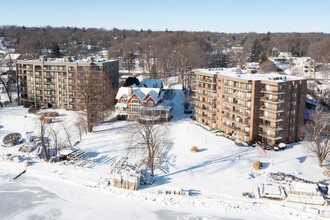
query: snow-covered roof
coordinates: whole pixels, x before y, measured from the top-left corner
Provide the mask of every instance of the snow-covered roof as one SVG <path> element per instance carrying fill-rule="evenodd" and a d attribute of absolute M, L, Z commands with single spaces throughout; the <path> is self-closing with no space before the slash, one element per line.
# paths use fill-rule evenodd
<path fill-rule="evenodd" d="M 258 74 L 247 74 L 246 71 L 242 71 L 242 73 L 238 73 L 234 70 L 226 68 L 212 68 L 208 69 L 196 69 L 195 71 L 202 73 L 217 75 L 217 74 L 228 77 L 245 80 L 260 80 L 274 82 L 281 82 L 298 80 L 302 80 L 303 78 L 292 76 L 285 75 L 281 75 L 276 73 Z"/>
<path fill-rule="evenodd" d="M 168 106 L 165 102 L 161 102 L 163 103 L 160 103 L 156 106 L 154 107 L 142 106 L 141 109 L 148 110 L 163 110 L 170 111 L 172 108 L 172 106 Z"/>
<path fill-rule="evenodd" d="M 72 147 L 68 147 L 63 149 L 58 153 L 61 155 L 66 156 L 78 150 Z"/>
<path fill-rule="evenodd" d="M 115 107 L 127 107 L 127 104 L 125 103 L 116 103 Z"/>
<path fill-rule="evenodd" d="M 48 59 L 43 62 L 59 62 L 68 63 L 66 62 L 75 63 L 90 63 L 90 58 L 80 59 L 78 59 L 70 61 L 66 61 L 65 58 L 46 58 Z M 94 63 L 100 63 L 113 62 L 118 60 L 111 60 L 104 58 L 100 58 L 94 57 L 93 62 Z M 38 61 L 42 61 L 39 59 L 24 59 L 24 61 L 33 61 L 31 62 Z"/>
<path fill-rule="evenodd" d="M 10 60 L 9 59 L 13 60 L 17 60 L 20 55 L 21 54 L 15 53 L 11 53 L 13 54 L 7 54 L 5 57 L 6 60 Z"/>
<path fill-rule="evenodd" d="M 144 79 L 140 84 L 140 86 L 150 88 L 161 88 L 162 86 L 162 80 L 160 79 Z"/>
<path fill-rule="evenodd" d="M 119 98 L 124 97 L 126 100 L 130 98 L 135 94 L 137 95 L 140 100 L 143 100 L 148 94 L 157 102 L 164 97 L 164 93 L 160 91 L 162 90 L 159 88 L 150 88 L 138 87 L 134 85 L 130 87 L 121 87 L 118 91 L 116 97 L 116 99 L 121 99 Z M 132 89 L 131 94 L 130 96 L 129 94 L 129 90 Z"/>

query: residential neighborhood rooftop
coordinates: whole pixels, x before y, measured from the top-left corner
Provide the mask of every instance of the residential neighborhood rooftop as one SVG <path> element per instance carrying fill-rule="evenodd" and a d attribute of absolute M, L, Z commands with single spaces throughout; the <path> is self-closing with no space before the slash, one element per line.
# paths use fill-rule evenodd
<path fill-rule="evenodd" d="M 276 73 L 254 74 L 249 74 L 245 71 L 243 69 L 243 71 L 239 69 L 236 71 L 236 69 L 222 68 L 210 68 L 206 69 L 197 69 L 195 70 L 201 73 L 212 74 L 218 74 L 224 76 L 229 77 L 246 80 L 259 80 L 268 81 L 275 82 L 273 81 L 280 82 L 291 81 L 298 80 L 302 80 L 303 78 L 292 76 L 285 75 L 281 75 Z"/>

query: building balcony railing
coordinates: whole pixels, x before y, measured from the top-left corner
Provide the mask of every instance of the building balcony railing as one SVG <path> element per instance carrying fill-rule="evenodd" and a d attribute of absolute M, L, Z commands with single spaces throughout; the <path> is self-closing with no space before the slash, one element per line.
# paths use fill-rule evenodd
<path fill-rule="evenodd" d="M 272 94 L 278 95 L 283 94 L 284 94 L 286 93 L 282 91 L 270 90 L 266 90 L 264 89 L 260 91 L 263 93 Z"/>
<path fill-rule="evenodd" d="M 235 123 L 239 125 L 245 126 L 249 127 L 249 124 L 244 122 L 245 121 L 241 119 L 239 120 L 235 120 L 239 118 L 233 119 L 229 118 L 225 116 L 223 118 L 230 122 Z"/>
<path fill-rule="evenodd" d="M 196 91 L 196 96 L 204 97 L 210 99 L 214 99 L 215 101 L 216 97 L 210 95 L 197 92 Z"/>
<path fill-rule="evenodd" d="M 267 97 L 262 97 L 260 100 L 264 102 L 267 102 L 277 104 L 284 103 L 284 100 L 280 99 L 271 99 Z"/>
<path fill-rule="evenodd" d="M 248 118 L 251 116 L 246 113 L 235 111 L 228 109 L 223 109 L 224 112 L 227 112 L 234 115 L 246 118 Z"/>
<path fill-rule="evenodd" d="M 226 93 L 224 93 L 225 96 L 234 98 L 244 100 L 251 100 L 251 98 L 247 98 L 239 95 L 230 94 Z"/>
<path fill-rule="evenodd" d="M 200 89 L 206 91 L 210 91 L 214 93 L 216 93 L 216 88 L 212 89 L 213 88 L 208 88 L 200 87 L 196 86 L 196 91 L 198 91 Z"/>
<path fill-rule="evenodd" d="M 250 135 L 249 134 L 249 133 L 245 131 L 235 127 L 233 127 L 225 124 L 221 125 L 225 128 L 227 128 L 233 131 L 237 132 L 246 136 Z"/>
<path fill-rule="evenodd" d="M 260 110 L 262 110 L 274 113 L 279 113 L 284 112 L 284 110 L 280 109 L 275 110 L 270 108 L 264 107 L 266 106 L 261 106 Z"/>
<path fill-rule="evenodd" d="M 198 79 L 198 78 L 194 81 L 208 84 L 216 84 L 216 81 L 214 80 L 207 79 L 209 80 L 203 79 Z"/>
<path fill-rule="evenodd" d="M 233 90 L 237 90 L 250 93 L 251 91 L 251 89 L 244 88 L 240 87 L 231 86 L 227 85 L 224 85 L 225 88 L 228 88 Z"/>
<path fill-rule="evenodd" d="M 278 136 L 273 136 L 266 133 L 260 132 L 259 131 L 259 136 L 272 140 L 274 140 L 274 141 L 282 139 L 282 137 Z"/>
<path fill-rule="evenodd" d="M 274 118 L 267 116 L 261 116 L 258 118 L 265 120 L 267 120 L 273 122 L 280 122 L 284 120 L 280 118 Z"/>
<path fill-rule="evenodd" d="M 202 111 L 210 113 L 215 115 L 216 113 L 211 110 L 210 110 L 207 108 L 203 107 L 195 106 L 195 109 L 198 109 Z"/>
<path fill-rule="evenodd" d="M 247 106 L 236 103 L 233 103 L 226 100 L 224 100 L 223 103 L 233 106 L 238 107 L 245 109 L 250 109 L 250 107 L 247 107 Z"/>
<path fill-rule="evenodd" d="M 215 122 L 216 121 L 215 118 L 208 118 L 210 117 L 206 115 L 196 114 L 197 117 L 204 119 L 208 121 Z"/>
<path fill-rule="evenodd" d="M 214 108 L 216 107 L 216 104 L 214 103 L 209 103 L 204 101 L 196 100 L 194 100 L 198 103 L 200 103 L 204 105 L 209 107 Z"/>
<path fill-rule="evenodd" d="M 284 129 L 281 127 L 274 127 L 268 124 L 259 124 L 259 127 L 269 129 L 273 131 L 280 131 Z"/>

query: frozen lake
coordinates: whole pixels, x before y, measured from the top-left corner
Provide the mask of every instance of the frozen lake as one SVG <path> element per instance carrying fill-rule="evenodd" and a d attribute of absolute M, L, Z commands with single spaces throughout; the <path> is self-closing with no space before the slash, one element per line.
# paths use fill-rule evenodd
<path fill-rule="evenodd" d="M 90 189 L 61 181 L 46 179 L 37 179 L 28 175 L 28 171 L 16 180 L 12 180 L 16 175 L 0 172 L 0 219 L 39 219 L 90 219 L 94 218 L 99 219 L 185 219 L 218 219 L 224 220 L 245 219 L 243 218 L 235 218 L 219 216 L 219 213 L 209 213 L 204 210 L 201 211 L 159 206 L 142 202 L 127 200 L 115 197 L 99 190 Z"/>

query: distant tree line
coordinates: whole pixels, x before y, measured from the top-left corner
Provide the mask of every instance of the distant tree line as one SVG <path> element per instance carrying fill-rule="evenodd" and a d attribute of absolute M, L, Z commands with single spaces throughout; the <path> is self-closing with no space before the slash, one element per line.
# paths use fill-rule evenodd
<path fill-rule="evenodd" d="M 192 68 L 242 66 L 246 61 L 255 62 L 266 61 L 268 57 L 273 55 L 273 48 L 286 52 L 291 52 L 293 56 L 310 56 L 318 62 L 329 62 L 330 52 L 330 34 L 318 33 L 266 33 L 262 34 L 254 33 L 241 33 L 233 34 L 210 32 L 163 31 L 139 30 L 120 30 L 115 28 L 111 30 L 92 28 L 60 27 L 42 27 L 0 26 L 0 36 L 4 36 L 17 50 L 25 58 L 38 57 L 45 48 L 51 57 L 68 56 L 85 56 L 104 49 L 108 49 L 110 58 L 120 58 L 128 71 L 135 70 L 135 60 L 139 59 L 139 65 L 151 73 L 154 78 L 174 73 L 179 75 L 185 89 L 189 86 L 190 77 L 189 73 Z M 86 45 L 92 45 L 88 49 Z M 228 50 L 233 47 L 237 49 Z"/>

